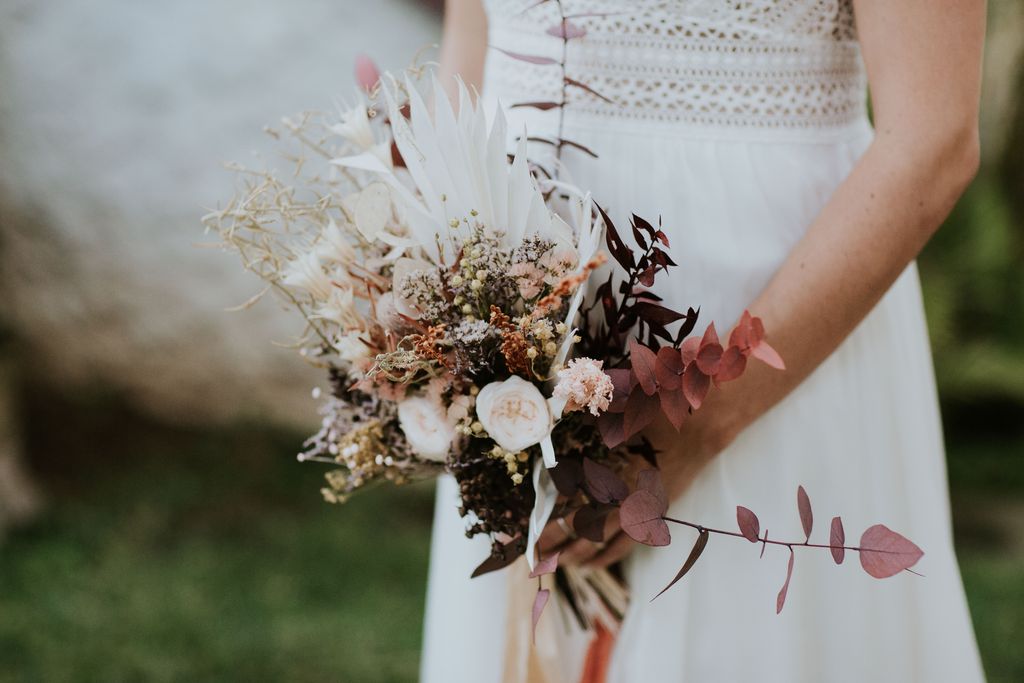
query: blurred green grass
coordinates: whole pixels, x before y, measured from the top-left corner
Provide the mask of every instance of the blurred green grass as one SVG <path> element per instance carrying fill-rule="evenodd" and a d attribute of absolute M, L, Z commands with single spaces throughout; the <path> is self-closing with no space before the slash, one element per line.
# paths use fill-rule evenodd
<path fill-rule="evenodd" d="M 411 496 L 384 489 L 359 497 L 341 509 L 322 503 L 318 493 L 322 469 L 297 463 L 293 456 L 302 437 L 246 426 L 221 432 L 177 430 L 146 422 L 103 403 L 59 406 L 55 416 L 47 406 L 28 438 L 34 464 L 51 498 L 48 512 L 37 524 L 10 537 L 0 551 L 0 681 L 412 681 L 416 676 L 431 513 L 431 489 L 419 486 Z"/>
<path fill-rule="evenodd" d="M 169 428 L 125 411 L 117 401 L 94 397 L 67 404 L 47 395 L 26 401 L 32 462 L 51 497 L 48 512 L 35 524 L 12 535 L 0 549 L 0 681 L 349 681 L 368 683 L 416 680 L 431 514 L 431 487 L 422 485 L 400 492 L 385 488 L 357 497 L 341 509 L 321 503 L 317 493 L 322 469 L 293 460 L 301 435 L 246 424 L 218 432 Z M 1024 450 L 1024 437 L 953 443 L 949 467 L 956 480 L 957 535 L 963 573 L 991 683 L 1024 681 L 1024 655 L 1019 646 L 1024 627 L 1024 563 L 1019 532 L 1024 501 L 1024 478 L 1017 455 Z M 1017 514 L 1017 529 L 1004 523 Z"/>

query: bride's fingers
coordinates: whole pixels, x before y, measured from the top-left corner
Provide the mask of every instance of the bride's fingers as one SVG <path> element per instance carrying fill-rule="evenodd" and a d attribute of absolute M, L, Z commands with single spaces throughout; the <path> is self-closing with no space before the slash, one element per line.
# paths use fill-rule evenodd
<path fill-rule="evenodd" d="M 587 566 L 598 569 L 607 567 L 625 558 L 632 550 L 635 543 L 626 533 L 619 532 L 596 554 L 587 562 Z"/>
<path fill-rule="evenodd" d="M 596 543 L 592 541 L 580 538 L 562 549 L 559 558 L 559 564 L 570 565 L 581 565 L 587 563 L 604 550 L 606 546 L 605 542 Z M 608 516 L 605 522 L 603 538 L 610 540 L 620 532 L 620 527 L 617 510 L 613 510 Z"/>
<path fill-rule="evenodd" d="M 576 536 L 572 530 L 571 521 L 572 517 L 571 514 L 566 518 L 560 518 L 549 521 L 538 540 L 538 548 L 543 555 L 559 549 L 561 547 L 575 540 Z"/>
<path fill-rule="evenodd" d="M 574 541 L 567 545 L 560 551 L 559 558 L 559 565 L 570 566 L 578 566 L 586 563 L 600 551 L 603 545 L 583 538 Z"/>

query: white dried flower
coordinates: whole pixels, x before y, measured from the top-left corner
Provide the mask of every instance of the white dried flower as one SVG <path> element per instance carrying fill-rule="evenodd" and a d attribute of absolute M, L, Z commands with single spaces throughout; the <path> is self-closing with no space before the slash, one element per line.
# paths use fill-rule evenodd
<path fill-rule="evenodd" d="M 449 422 L 444 408 L 439 401 L 423 396 L 411 396 L 400 402 L 397 408 L 399 424 L 412 450 L 424 459 L 439 462 L 445 461 L 455 436 L 455 430 Z"/>
<path fill-rule="evenodd" d="M 335 341 L 334 346 L 335 350 L 341 360 L 354 364 L 372 357 L 373 353 L 364 334 L 357 331 L 352 331 L 341 334 Z"/>
<path fill-rule="evenodd" d="M 323 242 L 318 246 L 317 253 L 319 257 L 326 261 L 344 265 L 355 262 L 358 257 L 355 250 L 333 218 L 330 218 L 328 224 L 322 232 Z"/>
<path fill-rule="evenodd" d="M 326 299 L 313 310 L 313 318 L 329 320 L 336 323 L 344 330 L 358 330 L 364 328 L 364 318 L 357 308 L 353 290 L 334 286 L 330 291 Z"/>
<path fill-rule="evenodd" d="M 586 409 L 595 416 L 608 408 L 613 397 L 614 387 L 611 379 L 603 370 L 603 362 L 588 358 L 572 359 L 566 368 L 558 371 L 558 381 L 552 396 L 566 401 L 565 408 L 567 412 Z"/>
<path fill-rule="evenodd" d="M 476 400 L 477 416 L 491 438 L 506 451 L 516 452 L 537 444 L 551 432 L 552 418 L 547 401 L 535 385 L 517 376 L 505 380 L 491 383 L 482 388 Z"/>
<path fill-rule="evenodd" d="M 361 151 L 369 151 L 375 146 L 376 142 L 365 105 L 359 105 L 341 113 L 342 122 L 330 126 L 330 130 L 342 137 Z"/>
<path fill-rule="evenodd" d="M 305 291 L 317 299 L 326 300 L 334 289 L 328 276 L 321 265 L 320 258 L 314 250 L 302 254 L 290 261 L 282 274 L 281 281 L 284 285 Z"/>

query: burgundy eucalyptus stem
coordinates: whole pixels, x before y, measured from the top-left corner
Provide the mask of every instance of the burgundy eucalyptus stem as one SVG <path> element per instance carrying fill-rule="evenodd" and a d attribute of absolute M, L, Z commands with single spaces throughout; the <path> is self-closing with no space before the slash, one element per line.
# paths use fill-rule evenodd
<path fill-rule="evenodd" d="M 766 528 L 763 536 L 759 536 L 751 542 L 784 546 L 792 549 L 796 547 L 818 548 L 834 550 L 846 550 L 860 552 L 863 548 L 856 546 L 811 543 L 807 541 L 785 541 L 769 539 Z M 663 516 L 664 521 L 686 526 L 701 532 L 735 537 L 750 540 L 742 533 L 723 530 L 669 517 Z"/>
<path fill-rule="evenodd" d="M 553 173 L 558 176 L 564 142 L 563 138 L 565 110 L 567 105 L 568 87 L 567 64 L 568 36 L 568 21 L 562 0 L 556 0 L 560 21 L 560 34 L 562 45 L 561 58 L 559 64 L 561 71 L 561 95 L 558 106 L 559 112 L 558 128 L 556 138 L 556 159 L 558 163 Z"/>

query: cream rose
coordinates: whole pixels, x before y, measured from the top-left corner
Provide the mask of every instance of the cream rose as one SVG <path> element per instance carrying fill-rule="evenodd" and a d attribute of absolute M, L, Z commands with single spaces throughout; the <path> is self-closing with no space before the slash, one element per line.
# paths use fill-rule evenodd
<path fill-rule="evenodd" d="M 552 430 L 552 418 L 548 403 L 536 386 L 515 375 L 506 380 L 490 383 L 482 389 L 476 399 L 476 410 L 478 418 L 486 431 L 497 444 L 507 451 L 516 452 L 541 442 Z"/>
<path fill-rule="evenodd" d="M 397 408 L 399 423 L 406 438 L 415 453 L 425 459 L 440 462 L 445 462 L 455 436 L 454 428 L 448 420 L 445 409 L 439 402 L 423 396 L 412 396 L 401 401 Z"/>

